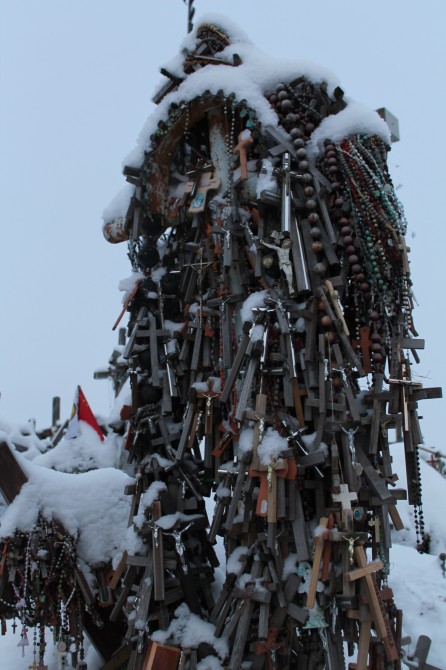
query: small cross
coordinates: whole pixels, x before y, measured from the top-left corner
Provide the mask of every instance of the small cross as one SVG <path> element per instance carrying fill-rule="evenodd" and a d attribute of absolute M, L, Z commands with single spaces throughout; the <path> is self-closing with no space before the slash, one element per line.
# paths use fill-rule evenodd
<path fill-rule="evenodd" d="M 378 517 L 374 517 L 373 521 L 369 521 L 368 524 L 370 527 L 374 527 L 374 534 L 376 543 L 380 543 L 380 521 Z"/>
<path fill-rule="evenodd" d="M 239 154 L 240 158 L 240 178 L 242 181 L 247 180 L 248 176 L 247 163 L 247 149 L 249 145 L 253 143 L 253 139 L 249 130 L 246 129 L 240 133 L 238 137 L 238 144 L 234 149 L 234 153 Z"/>
<path fill-rule="evenodd" d="M 347 484 L 340 484 L 340 494 L 336 493 L 332 494 L 333 501 L 341 503 L 342 510 L 351 510 L 352 508 L 351 503 L 357 500 L 357 496 L 356 492 L 350 492 Z"/>
<path fill-rule="evenodd" d="M 349 564 L 352 565 L 354 564 L 354 545 L 355 541 L 359 539 L 358 537 L 351 537 L 349 538 L 343 535 L 343 539 L 348 543 L 348 548 Z"/>

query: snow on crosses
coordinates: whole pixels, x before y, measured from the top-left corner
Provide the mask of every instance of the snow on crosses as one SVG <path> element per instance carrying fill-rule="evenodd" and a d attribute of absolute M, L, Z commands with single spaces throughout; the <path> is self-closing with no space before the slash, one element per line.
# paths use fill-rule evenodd
<path fill-rule="evenodd" d="M 119 361 L 130 387 L 113 412 L 112 429 L 92 460 L 82 431 L 72 446 L 91 469 L 69 461 L 63 473 L 62 448 L 49 449 L 32 463 L 11 459 L 11 444 L 0 455 L 16 477 L 12 489 L 1 483 L 10 504 L 1 521 L 4 544 L 0 613 L 3 618 L 19 617 L 23 628 L 53 625 L 60 648 L 82 662 L 84 629 L 104 659 L 104 667 L 150 670 L 157 667 L 222 668 L 345 668 L 343 640 L 357 670 L 393 664 L 402 656 L 402 614 L 388 585 L 392 528 L 405 490 L 396 489 L 388 431 L 402 422 L 409 503 L 413 504 L 419 550 L 426 546 L 418 452 L 421 439 L 416 403 L 441 392 L 412 383 L 407 355 L 416 345 L 403 213 L 386 167 L 390 130 L 377 114 L 347 99 L 332 73 L 307 63 L 282 63 L 260 53 L 240 30 L 222 17 L 206 17 L 187 37 L 178 56 L 162 70 L 168 81 L 155 95 L 156 107 L 123 171 L 131 187 L 117 197 L 104 215 L 105 238 L 114 243 L 127 241 L 133 276 L 120 286 L 126 293 L 120 319 L 128 311 L 127 337 Z M 86 430 L 102 436 L 88 420 Z M 113 467 L 104 467 L 106 458 L 114 458 Z M 227 560 L 226 575 L 218 569 Z M 426 656 L 423 639 L 418 651 Z"/>

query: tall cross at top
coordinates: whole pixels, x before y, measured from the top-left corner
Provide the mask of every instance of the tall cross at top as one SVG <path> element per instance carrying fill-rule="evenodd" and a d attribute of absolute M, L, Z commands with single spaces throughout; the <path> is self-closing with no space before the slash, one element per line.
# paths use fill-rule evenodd
<path fill-rule="evenodd" d="M 193 18 L 195 13 L 195 9 L 193 6 L 194 0 L 183 0 L 184 3 L 188 5 L 187 30 L 188 33 L 192 32 L 193 28 Z"/>

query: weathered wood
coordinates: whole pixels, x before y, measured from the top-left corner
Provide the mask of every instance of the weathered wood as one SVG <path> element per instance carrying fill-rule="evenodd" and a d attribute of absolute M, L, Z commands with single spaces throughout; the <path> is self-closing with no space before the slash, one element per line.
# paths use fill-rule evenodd
<path fill-rule="evenodd" d="M 11 504 L 19 493 L 22 487 L 28 480 L 27 476 L 23 470 L 9 445 L 5 442 L 0 442 L 0 492 L 7 503 Z"/>

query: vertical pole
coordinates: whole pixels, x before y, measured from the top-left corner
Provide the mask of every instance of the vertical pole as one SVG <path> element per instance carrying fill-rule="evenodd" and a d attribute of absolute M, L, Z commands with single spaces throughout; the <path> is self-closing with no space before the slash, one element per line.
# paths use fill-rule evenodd
<path fill-rule="evenodd" d="M 193 28 L 193 18 L 195 13 L 195 9 L 193 7 L 194 0 L 187 0 L 188 4 L 188 18 L 187 31 L 188 33 L 192 32 Z M 186 0 L 183 1 L 186 2 Z"/>
<path fill-rule="evenodd" d="M 52 402 L 52 428 L 54 428 L 59 425 L 60 421 L 60 397 L 55 396 L 57 397 L 53 397 Z"/>

